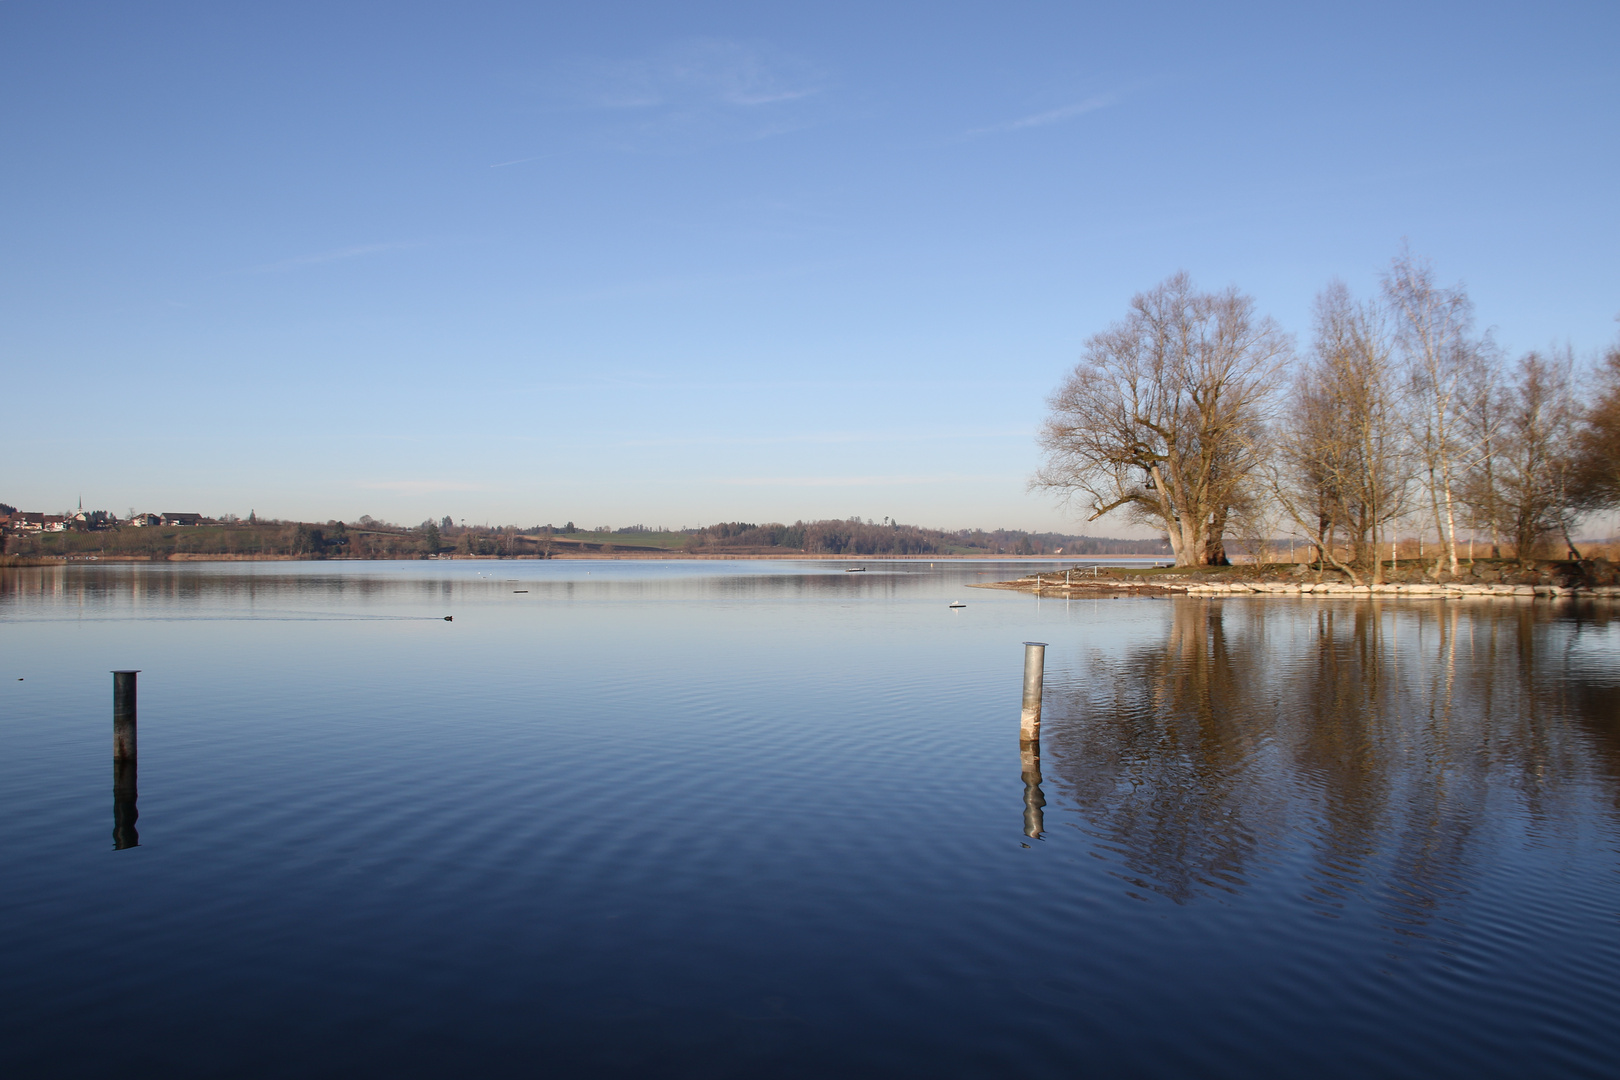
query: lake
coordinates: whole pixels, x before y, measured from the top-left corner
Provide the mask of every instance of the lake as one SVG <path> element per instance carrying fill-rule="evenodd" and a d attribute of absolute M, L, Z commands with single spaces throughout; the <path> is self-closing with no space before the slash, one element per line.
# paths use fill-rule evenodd
<path fill-rule="evenodd" d="M 1278 597 L 1058 600 L 965 587 L 1018 576 L 1028 562 L 455 562 L 98 565 L 0 571 L 0 1062 L 8 1076 L 929 1076 L 933 1077 L 1614 1076 L 1620 1063 L 1620 606 L 1586 601 L 1368 601 Z M 111 669 L 140 669 L 138 801 L 114 806 Z M 1049 642 L 1040 757 L 1019 751 L 1022 641 Z"/>

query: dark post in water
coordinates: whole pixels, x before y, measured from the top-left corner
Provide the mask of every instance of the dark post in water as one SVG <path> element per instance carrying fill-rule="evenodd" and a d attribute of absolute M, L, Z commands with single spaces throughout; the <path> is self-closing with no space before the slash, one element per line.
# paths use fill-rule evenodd
<path fill-rule="evenodd" d="M 136 670 L 114 670 L 114 760 L 134 762 L 137 758 L 137 709 Z"/>
<path fill-rule="evenodd" d="M 139 838 L 136 828 L 138 791 L 137 784 L 137 723 L 136 670 L 114 671 L 114 835 L 115 849 L 121 850 L 138 846 Z"/>

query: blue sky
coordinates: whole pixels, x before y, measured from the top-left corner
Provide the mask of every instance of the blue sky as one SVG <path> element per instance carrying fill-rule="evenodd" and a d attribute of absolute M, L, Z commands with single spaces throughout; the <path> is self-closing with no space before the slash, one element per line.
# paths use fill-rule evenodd
<path fill-rule="evenodd" d="M 1510 352 L 1566 341 L 1587 355 L 1615 341 L 1619 308 L 1620 7 L 1613 4 L 856 4 L 180 3 L 0 1 L 0 368 L 9 438 L 0 454 L 0 500 L 47 511 L 70 505 L 318 518 L 660 525 L 858 515 L 926 524 L 1124 532 L 1108 522 L 1088 526 L 1026 488 L 1045 398 L 1075 361 L 1086 337 L 1122 315 L 1130 296 L 1182 268 L 1208 288 L 1237 284 L 1295 333 L 1307 331 L 1310 300 L 1335 274 L 1367 293 L 1404 239 L 1471 296 Z"/>

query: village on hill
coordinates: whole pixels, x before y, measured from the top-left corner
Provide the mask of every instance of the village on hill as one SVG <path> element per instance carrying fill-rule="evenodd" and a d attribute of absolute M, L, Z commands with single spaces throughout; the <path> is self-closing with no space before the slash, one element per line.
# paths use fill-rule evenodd
<path fill-rule="evenodd" d="M 113 513 L 103 510 L 85 511 L 81 505 L 76 511 L 62 514 L 50 514 L 18 510 L 8 507 L 0 515 L 0 532 L 11 535 L 25 535 L 45 533 L 61 533 L 73 530 L 88 532 L 112 529 L 121 525 L 130 527 L 175 526 L 193 526 L 214 522 L 197 513 L 172 512 L 154 513 L 134 513 L 121 520 Z"/>

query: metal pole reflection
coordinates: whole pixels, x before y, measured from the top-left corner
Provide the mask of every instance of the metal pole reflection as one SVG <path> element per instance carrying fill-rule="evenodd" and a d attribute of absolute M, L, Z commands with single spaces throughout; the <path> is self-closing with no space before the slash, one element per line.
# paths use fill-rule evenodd
<path fill-rule="evenodd" d="M 139 836 L 136 826 L 138 815 L 137 763 L 133 760 L 114 760 L 114 846 L 116 851 L 139 846 Z"/>
<path fill-rule="evenodd" d="M 1021 738 L 1020 745 L 1022 776 L 1024 787 L 1024 835 L 1037 839 L 1044 833 L 1044 809 L 1045 801 L 1041 786 L 1039 738 L 1027 740 Z"/>

